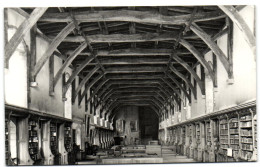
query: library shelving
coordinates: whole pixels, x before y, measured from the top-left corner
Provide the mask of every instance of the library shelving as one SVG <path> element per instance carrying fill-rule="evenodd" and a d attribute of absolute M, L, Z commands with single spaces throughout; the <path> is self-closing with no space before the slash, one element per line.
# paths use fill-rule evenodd
<path fill-rule="evenodd" d="M 253 130 L 253 121 L 254 123 L 253 117 L 253 113 L 249 112 L 243 112 L 245 113 L 241 113 L 240 118 L 240 125 L 239 123 L 240 129 L 240 135 L 241 143 L 240 141 L 241 153 L 240 158 L 244 160 L 249 160 L 252 158 L 254 149 L 254 141 L 253 135 L 254 137 Z"/>
<path fill-rule="evenodd" d="M 198 145 L 201 143 L 201 136 L 200 129 L 200 125 L 198 122 L 196 125 L 196 141 Z"/>
<path fill-rule="evenodd" d="M 50 145 L 51 151 L 53 155 L 56 155 L 58 151 L 58 147 L 57 134 L 57 124 L 52 122 L 50 124 Z"/>
<path fill-rule="evenodd" d="M 198 147 L 200 143 L 200 136 L 201 138 L 200 133 L 200 123 L 198 122 L 196 122 L 194 126 L 194 130 L 195 130 L 193 137 L 194 135 L 194 144 L 193 142 L 194 146 L 194 159 L 197 160 L 198 160 Z"/>
<path fill-rule="evenodd" d="M 186 130 L 185 126 L 182 126 L 182 144 L 181 153 L 184 154 L 185 145 L 186 137 Z"/>
<path fill-rule="evenodd" d="M 229 133 L 228 122 L 228 118 L 225 114 L 225 116 L 221 117 L 219 123 L 219 144 L 220 146 L 218 152 L 219 153 L 218 160 L 220 162 L 227 161 L 227 150 L 229 147 Z"/>
<path fill-rule="evenodd" d="M 5 119 L 5 155 L 6 165 L 8 165 L 10 157 L 10 153 L 9 142 L 9 120 L 7 119 Z"/>
<path fill-rule="evenodd" d="M 71 152 L 72 150 L 72 136 L 71 125 L 69 124 L 65 124 L 64 131 L 64 145 L 67 152 Z"/>
<path fill-rule="evenodd" d="M 37 161 L 35 160 L 39 159 L 39 153 L 38 155 L 39 150 L 39 146 L 38 131 L 38 122 L 37 120 L 29 119 L 28 122 L 29 140 L 28 147 L 30 156 L 33 161 Z"/>
<path fill-rule="evenodd" d="M 189 126 L 189 157 L 191 157 L 192 159 L 193 155 L 193 146 L 192 148 L 193 142 L 193 126 L 191 123 Z"/>
<path fill-rule="evenodd" d="M 240 150 L 239 143 L 240 143 L 239 138 L 239 119 L 237 114 L 232 116 L 229 119 L 229 148 L 233 149 L 232 150 L 232 156 L 231 154 L 228 158 L 228 161 L 236 161 L 237 158 L 239 154 L 239 148 Z"/>

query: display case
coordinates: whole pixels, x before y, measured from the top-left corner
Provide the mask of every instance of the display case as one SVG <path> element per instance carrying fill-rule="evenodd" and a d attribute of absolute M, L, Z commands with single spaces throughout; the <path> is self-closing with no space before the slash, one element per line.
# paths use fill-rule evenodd
<path fill-rule="evenodd" d="M 64 146 L 67 152 L 71 152 L 72 150 L 72 134 L 71 125 L 67 123 L 66 125 L 65 123 L 64 130 Z"/>
<path fill-rule="evenodd" d="M 29 139 L 28 144 L 29 153 L 32 160 L 35 161 L 39 159 L 40 158 L 38 152 L 39 154 L 39 147 L 38 130 L 38 122 L 37 120 L 29 119 L 28 122 Z"/>
<path fill-rule="evenodd" d="M 58 152 L 58 148 L 57 133 L 57 124 L 52 122 L 50 124 L 50 148 L 53 155 L 56 155 Z"/>

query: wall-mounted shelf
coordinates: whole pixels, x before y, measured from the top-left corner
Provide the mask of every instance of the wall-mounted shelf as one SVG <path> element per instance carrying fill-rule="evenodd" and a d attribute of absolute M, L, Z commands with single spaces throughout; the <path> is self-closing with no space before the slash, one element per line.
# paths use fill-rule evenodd
<path fill-rule="evenodd" d="M 29 119 L 28 121 L 28 125 L 29 137 L 28 146 L 29 152 L 31 159 L 35 161 L 39 159 L 39 153 L 38 155 L 39 150 L 39 146 L 38 131 L 38 122 L 35 120 Z"/>
<path fill-rule="evenodd" d="M 72 150 L 72 136 L 71 125 L 69 124 L 65 124 L 64 131 L 64 145 L 67 152 L 71 152 Z"/>
<path fill-rule="evenodd" d="M 50 126 L 50 148 L 53 155 L 56 155 L 58 152 L 58 148 L 57 133 L 57 125 L 56 123 L 52 123 L 51 121 Z"/>

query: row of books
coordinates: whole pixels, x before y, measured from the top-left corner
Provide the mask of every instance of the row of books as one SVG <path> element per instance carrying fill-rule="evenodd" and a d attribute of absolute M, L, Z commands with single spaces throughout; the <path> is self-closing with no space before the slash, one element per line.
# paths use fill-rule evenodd
<path fill-rule="evenodd" d="M 243 150 L 252 151 L 253 151 L 253 145 L 251 144 L 243 144 L 241 145 Z"/>
<path fill-rule="evenodd" d="M 252 136 L 252 130 L 250 129 L 241 129 L 241 135 L 244 136 Z"/>

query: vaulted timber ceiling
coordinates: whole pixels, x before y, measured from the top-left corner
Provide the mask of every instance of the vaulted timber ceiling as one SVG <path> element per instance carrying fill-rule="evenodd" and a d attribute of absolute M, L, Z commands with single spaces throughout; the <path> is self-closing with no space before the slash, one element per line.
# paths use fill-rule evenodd
<path fill-rule="evenodd" d="M 205 94 L 204 86 L 201 78 L 196 75 L 194 71 L 195 66 L 199 63 L 208 71 L 212 79 L 214 78 L 212 69 L 202 55 L 211 49 L 215 47 L 214 42 L 219 37 L 227 32 L 227 16 L 218 6 L 176 6 L 158 7 L 155 6 L 151 7 L 86 7 L 48 8 L 37 22 L 38 35 L 46 35 L 49 41 L 61 40 L 55 52 L 60 54 L 64 61 L 64 67 L 59 71 L 61 75 L 66 67 L 70 66 L 74 70 L 73 74 L 80 76 L 81 80 L 80 85 L 75 88 L 76 93 L 73 98 L 74 100 L 78 96 L 82 101 L 85 91 L 78 95 L 80 88 L 84 87 L 91 90 L 93 94 L 85 101 L 90 101 L 92 97 L 96 97 L 96 104 L 101 103 L 102 109 L 112 110 L 123 105 L 148 105 L 159 111 L 164 108 L 164 104 L 169 104 L 169 99 L 174 100 L 179 103 L 181 99 L 180 92 L 182 91 L 190 101 L 192 95 L 196 99 L 197 94 L 196 90 L 189 80 L 191 75 L 195 78 L 202 93 Z M 74 79 L 73 75 L 65 85 L 65 91 Z M 34 8 L 21 8 L 30 15 Z M 40 68 L 41 64 L 35 68 L 33 74 L 36 75 Z M 60 76 L 56 75 L 54 79 L 54 87 Z M 215 48 L 215 52 L 221 57 L 222 52 Z M 244 6 L 233 6 L 231 7 L 239 10 Z M 190 90 L 188 93 L 184 82 Z M 222 60 L 224 65 L 227 60 Z"/>

